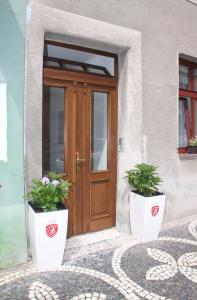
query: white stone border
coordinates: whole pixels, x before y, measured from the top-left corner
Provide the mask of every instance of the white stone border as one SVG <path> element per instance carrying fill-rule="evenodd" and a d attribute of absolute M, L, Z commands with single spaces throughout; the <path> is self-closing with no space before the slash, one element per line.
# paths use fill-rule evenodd
<path fill-rule="evenodd" d="M 117 191 L 117 225 L 122 227 L 125 231 L 129 231 L 129 207 L 127 195 L 128 189 L 127 183 L 123 179 L 125 170 L 130 168 L 134 165 L 142 160 L 142 83 L 141 58 L 141 33 L 127 28 L 118 26 L 64 11 L 36 4 L 31 0 L 28 7 L 27 26 L 26 69 L 25 98 L 25 161 L 27 186 L 30 186 L 33 178 L 41 176 L 42 160 L 42 83 L 44 34 L 49 33 L 62 38 L 65 42 L 117 53 L 119 58 L 118 114 L 118 126 L 119 136 L 124 138 L 124 143 L 125 147 L 124 152 L 118 152 Z"/>

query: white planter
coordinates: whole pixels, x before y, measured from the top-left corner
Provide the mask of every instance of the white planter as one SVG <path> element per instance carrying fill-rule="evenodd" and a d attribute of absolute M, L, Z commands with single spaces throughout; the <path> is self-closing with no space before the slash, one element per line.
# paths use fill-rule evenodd
<path fill-rule="evenodd" d="M 28 206 L 28 224 L 30 243 L 30 247 L 33 260 L 36 264 L 39 270 L 46 269 L 44 268 L 58 267 L 61 265 L 63 257 L 66 241 L 67 234 L 68 214 L 68 209 L 51 212 L 36 213 L 29 204 Z"/>
<path fill-rule="evenodd" d="M 131 230 L 133 237 L 140 240 L 145 242 L 157 239 L 159 234 L 162 223 L 165 206 L 165 201 L 166 197 L 165 195 L 161 195 L 150 197 L 144 197 L 134 192 L 130 192 L 130 216 Z"/>

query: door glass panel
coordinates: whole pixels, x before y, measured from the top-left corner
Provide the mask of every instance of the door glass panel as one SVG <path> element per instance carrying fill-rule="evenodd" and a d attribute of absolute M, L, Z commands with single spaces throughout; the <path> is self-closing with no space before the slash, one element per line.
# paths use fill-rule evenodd
<path fill-rule="evenodd" d="M 100 170 L 107 170 L 108 168 L 108 94 L 104 92 L 93 92 L 92 97 L 92 117 L 91 136 L 92 140 L 91 141 L 91 168 L 93 171 Z"/>
<path fill-rule="evenodd" d="M 43 175 L 51 171 L 59 173 L 65 173 L 64 164 L 64 88 L 49 87 L 45 86 L 43 93 Z"/>
<path fill-rule="evenodd" d="M 179 70 L 179 88 L 188 89 L 189 87 L 189 68 L 186 66 L 180 65 Z"/>

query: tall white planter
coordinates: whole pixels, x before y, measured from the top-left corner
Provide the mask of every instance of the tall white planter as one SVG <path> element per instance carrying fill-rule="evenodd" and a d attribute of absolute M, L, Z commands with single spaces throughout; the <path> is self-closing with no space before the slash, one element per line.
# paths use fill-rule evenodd
<path fill-rule="evenodd" d="M 36 264 L 39 270 L 52 267 L 58 267 L 61 265 L 63 257 L 66 241 L 67 234 L 68 214 L 68 210 L 66 209 L 53 212 L 48 212 L 36 213 L 29 204 L 28 206 L 28 224 L 30 243 L 30 247 L 33 260 Z"/>
<path fill-rule="evenodd" d="M 145 197 L 135 193 L 136 192 L 130 192 L 130 216 L 131 230 L 133 237 L 140 240 L 145 242 L 157 239 L 161 228 L 164 212 L 166 195 L 161 195 L 150 197 Z"/>

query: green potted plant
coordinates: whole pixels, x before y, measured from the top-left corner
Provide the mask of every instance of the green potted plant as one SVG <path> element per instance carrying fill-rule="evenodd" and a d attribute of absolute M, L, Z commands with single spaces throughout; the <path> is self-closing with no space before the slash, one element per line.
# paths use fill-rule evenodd
<path fill-rule="evenodd" d="M 32 257 L 39 269 L 51 267 L 57 267 L 61 265 L 66 241 L 67 233 L 68 215 L 68 211 L 64 206 L 64 200 L 68 197 L 69 189 L 71 185 L 68 180 L 65 180 L 61 175 L 53 173 L 49 173 L 48 176 L 44 176 L 43 178 L 33 180 L 33 185 L 26 197 L 28 201 L 28 225 L 30 242 L 30 246 Z"/>
<path fill-rule="evenodd" d="M 157 239 L 161 226 L 163 218 L 165 203 L 166 196 L 158 191 L 158 188 L 161 182 L 161 179 L 158 175 L 156 171 L 156 167 L 152 165 L 142 163 L 136 165 L 133 169 L 126 171 L 126 177 L 130 186 L 132 190 L 130 193 L 130 215 L 131 231 L 133 236 L 143 241 L 148 241 Z"/>
<path fill-rule="evenodd" d="M 195 137 L 191 137 L 188 142 L 188 146 L 187 149 L 188 153 L 193 154 L 197 153 L 197 138 Z"/>

